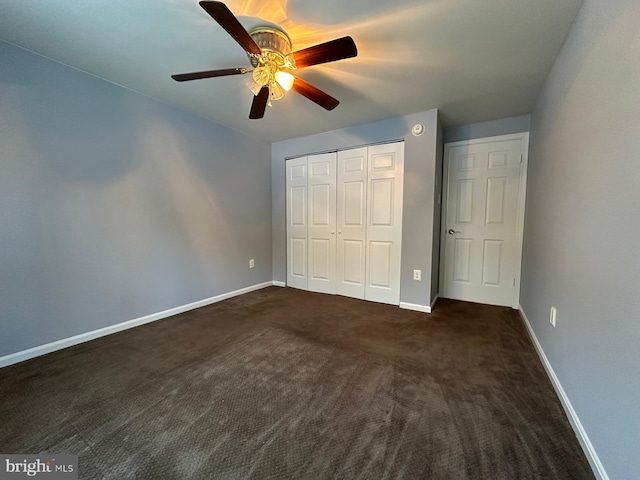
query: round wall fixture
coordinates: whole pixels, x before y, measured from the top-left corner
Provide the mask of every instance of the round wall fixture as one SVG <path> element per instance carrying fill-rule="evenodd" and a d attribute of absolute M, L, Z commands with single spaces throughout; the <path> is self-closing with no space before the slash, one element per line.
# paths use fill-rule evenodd
<path fill-rule="evenodd" d="M 412 128 L 412 130 L 411 131 L 414 136 L 420 136 L 424 131 L 424 126 L 421 124 L 415 124 Z"/>

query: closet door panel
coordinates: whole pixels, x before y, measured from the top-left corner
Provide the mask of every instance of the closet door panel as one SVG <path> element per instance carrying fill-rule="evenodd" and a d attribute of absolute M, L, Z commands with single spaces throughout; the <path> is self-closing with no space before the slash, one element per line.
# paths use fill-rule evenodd
<path fill-rule="evenodd" d="M 367 172 L 367 147 L 338 152 L 337 187 L 337 270 L 336 293 L 347 296 L 364 299 L 365 285 L 366 252 Z"/>
<path fill-rule="evenodd" d="M 368 177 L 367 188 L 369 199 L 367 206 L 367 227 L 366 232 L 367 246 L 366 250 L 367 266 L 365 293 L 365 299 L 389 304 L 400 305 L 400 269 L 402 238 L 402 205 L 404 162 L 404 143 L 399 142 L 368 147 Z"/>
<path fill-rule="evenodd" d="M 375 287 L 389 289 L 393 288 L 391 275 L 392 271 L 391 265 L 392 261 L 392 242 L 380 241 L 371 241 L 369 244 L 369 263 L 370 267 L 369 276 L 369 285 Z"/>
<path fill-rule="evenodd" d="M 307 246 L 308 212 L 307 196 L 307 157 L 294 159 L 286 162 L 286 211 L 287 233 L 287 286 L 303 289 L 308 289 L 307 260 L 308 255 Z"/>
<path fill-rule="evenodd" d="M 290 243 L 291 247 L 290 266 L 291 264 L 291 276 L 303 280 L 306 278 L 307 251 L 306 246 L 306 239 L 298 238 L 292 238 Z M 300 288 L 302 288 L 301 284 Z"/>
<path fill-rule="evenodd" d="M 336 157 L 336 153 L 308 156 L 308 215 L 309 219 L 308 230 L 308 266 L 309 270 L 308 287 L 310 291 L 326 293 L 335 293 L 336 263 Z"/>

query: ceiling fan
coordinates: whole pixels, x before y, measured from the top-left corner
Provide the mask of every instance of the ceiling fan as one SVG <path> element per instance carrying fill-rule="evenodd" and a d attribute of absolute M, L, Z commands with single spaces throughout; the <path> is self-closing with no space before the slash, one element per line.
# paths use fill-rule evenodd
<path fill-rule="evenodd" d="M 272 26 L 257 27 L 248 32 L 223 2 L 205 0 L 198 3 L 246 52 L 253 69 L 239 68 L 213 70 L 171 75 L 173 79 L 179 82 L 223 76 L 251 74 L 251 78 L 247 84 L 254 94 L 249 119 L 263 118 L 267 104 L 284 96 L 284 92 L 291 89 L 319 105 L 327 110 L 332 110 L 339 104 L 338 100 L 293 74 L 295 70 L 311 66 L 357 56 L 357 48 L 352 38 L 348 36 L 293 52 L 291 50 L 291 40 L 285 32 Z"/>

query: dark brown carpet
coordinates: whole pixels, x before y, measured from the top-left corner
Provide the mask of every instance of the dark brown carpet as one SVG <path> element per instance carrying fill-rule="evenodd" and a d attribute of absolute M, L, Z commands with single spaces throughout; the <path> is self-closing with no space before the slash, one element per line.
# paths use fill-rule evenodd
<path fill-rule="evenodd" d="M 71 453 L 80 455 L 80 477 L 116 479 L 397 479 L 593 479 L 589 466 L 515 310 L 443 300 L 430 315 L 352 299 L 273 287 L 90 342 L 0 370 L 0 453 Z"/>

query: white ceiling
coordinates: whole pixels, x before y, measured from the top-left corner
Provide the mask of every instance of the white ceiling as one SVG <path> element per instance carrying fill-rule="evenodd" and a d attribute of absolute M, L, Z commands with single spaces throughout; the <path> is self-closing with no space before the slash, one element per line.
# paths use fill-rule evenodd
<path fill-rule="evenodd" d="M 247 119 L 253 95 L 244 84 L 248 77 L 233 76 L 178 83 L 170 79 L 170 74 L 229 67 L 250 67 L 245 53 L 194 0 L 112 0 L 105 2 L 78 0 L 37 1 L 29 0 L 2 0 L 0 7 L 0 38 L 19 46 L 248 134 L 270 141 L 277 141 L 435 108 L 439 108 L 444 125 L 458 125 L 529 113 L 539 90 L 577 14 L 582 0 L 293 0 L 229 0 L 225 3 L 248 29 L 261 23 L 260 18 L 281 25 L 292 39 L 295 50 L 350 34 L 359 49 L 359 57 L 300 70 L 301 77 L 342 101 L 335 110 L 328 112 L 293 91 L 267 109 L 264 120 Z"/>

